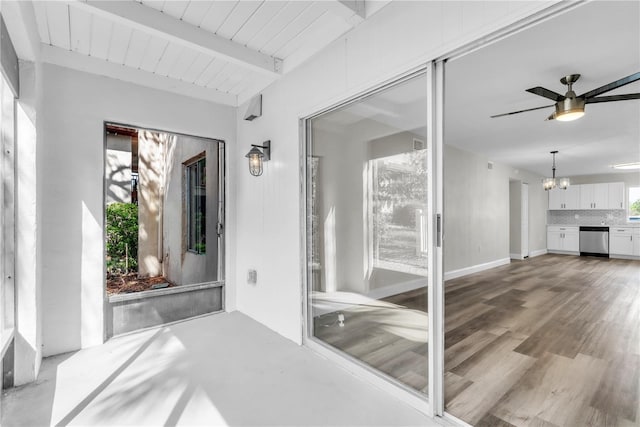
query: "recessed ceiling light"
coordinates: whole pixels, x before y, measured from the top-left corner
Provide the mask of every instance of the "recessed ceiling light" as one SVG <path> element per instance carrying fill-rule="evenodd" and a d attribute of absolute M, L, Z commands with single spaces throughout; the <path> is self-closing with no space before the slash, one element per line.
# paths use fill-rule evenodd
<path fill-rule="evenodd" d="M 640 162 L 634 162 L 630 163 L 627 163 L 612 165 L 612 168 L 624 170 L 627 170 L 640 169 Z"/>

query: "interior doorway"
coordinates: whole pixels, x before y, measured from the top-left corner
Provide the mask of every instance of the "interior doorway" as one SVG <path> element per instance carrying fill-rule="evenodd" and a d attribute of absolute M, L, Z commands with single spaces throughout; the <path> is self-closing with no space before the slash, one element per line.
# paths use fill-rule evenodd
<path fill-rule="evenodd" d="M 509 180 L 509 252 L 511 260 L 522 260 L 529 257 L 529 185 L 519 180 Z"/>

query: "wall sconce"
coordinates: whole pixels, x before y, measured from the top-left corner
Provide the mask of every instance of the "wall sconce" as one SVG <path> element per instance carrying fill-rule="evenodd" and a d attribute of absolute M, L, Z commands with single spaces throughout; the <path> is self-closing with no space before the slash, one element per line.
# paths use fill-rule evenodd
<path fill-rule="evenodd" d="M 252 145 L 252 149 L 248 152 L 246 156 L 249 160 L 249 170 L 252 176 L 258 176 L 262 175 L 263 171 L 263 161 L 270 161 L 271 145 L 270 140 L 263 142 L 263 145 Z"/>

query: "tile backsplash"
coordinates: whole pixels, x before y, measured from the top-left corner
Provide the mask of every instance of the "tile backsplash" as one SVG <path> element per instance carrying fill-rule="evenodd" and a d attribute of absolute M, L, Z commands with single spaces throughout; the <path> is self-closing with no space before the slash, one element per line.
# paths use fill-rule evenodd
<path fill-rule="evenodd" d="M 626 223 L 627 217 L 626 211 L 622 210 L 551 210 L 547 212 L 547 224 L 570 225 L 599 225 L 603 223 L 607 225 L 622 225 Z"/>

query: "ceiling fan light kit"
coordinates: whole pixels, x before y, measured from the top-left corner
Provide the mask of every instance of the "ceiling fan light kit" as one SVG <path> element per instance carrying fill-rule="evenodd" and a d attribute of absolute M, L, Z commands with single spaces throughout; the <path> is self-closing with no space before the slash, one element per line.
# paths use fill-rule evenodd
<path fill-rule="evenodd" d="M 560 79 L 560 83 L 567 86 L 567 92 L 563 95 L 539 86 L 525 90 L 528 92 L 554 101 L 556 104 L 522 110 L 491 116 L 491 118 L 501 117 L 555 106 L 555 111 L 545 120 L 572 121 L 578 119 L 584 116 L 585 112 L 585 105 L 591 103 L 600 103 L 636 99 L 640 99 L 640 93 L 625 94 L 606 96 L 598 96 L 604 93 L 608 92 L 633 82 L 640 80 L 640 72 L 638 72 L 577 96 L 571 86 L 580 78 L 580 74 L 574 74 L 568 75 Z"/>
<path fill-rule="evenodd" d="M 584 109 L 585 103 L 583 99 L 575 98 L 575 93 L 571 92 L 574 96 L 574 97 L 568 97 L 563 100 L 558 102 L 555 106 L 556 110 L 554 114 L 554 119 L 561 121 L 572 121 L 580 118 L 584 116 Z"/>

